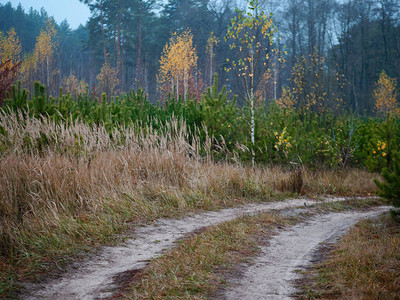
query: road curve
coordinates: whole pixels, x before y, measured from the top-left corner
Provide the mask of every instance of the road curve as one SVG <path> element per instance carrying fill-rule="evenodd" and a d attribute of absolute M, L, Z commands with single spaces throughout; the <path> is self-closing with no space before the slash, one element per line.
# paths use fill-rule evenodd
<path fill-rule="evenodd" d="M 175 242 L 190 233 L 208 226 L 215 225 L 245 215 L 252 215 L 261 212 L 291 208 L 307 205 L 312 205 L 318 203 L 349 200 L 345 198 L 328 198 L 323 200 L 296 199 L 284 201 L 250 204 L 234 208 L 223 209 L 219 211 L 207 212 L 175 220 L 167 219 L 160 219 L 150 226 L 139 228 L 135 231 L 134 239 L 129 240 L 120 246 L 112 247 L 106 247 L 95 257 L 83 263 L 73 266 L 61 277 L 38 285 L 26 284 L 25 292 L 21 295 L 20 299 L 80 299 L 99 299 L 113 297 L 112 290 L 118 287 L 115 279 L 127 272 L 143 268 L 151 258 L 158 256 L 165 250 L 173 247 Z"/>
<path fill-rule="evenodd" d="M 272 299 L 290 299 L 295 290 L 292 285 L 293 281 L 298 278 L 299 274 L 295 271 L 300 268 L 310 264 L 313 255 L 321 243 L 331 241 L 341 236 L 352 226 L 361 219 L 372 218 L 388 210 L 390 207 L 380 207 L 368 211 L 360 212 L 332 213 L 325 215 L 318 215 L 305 222 L 281 231 L 270 240 L 267 246 L 262 247 L 262 254 L 256 258 L 240 277 L 229 280 L 229 284 L 217 299 L 239 299 L 243 300 Z"/>

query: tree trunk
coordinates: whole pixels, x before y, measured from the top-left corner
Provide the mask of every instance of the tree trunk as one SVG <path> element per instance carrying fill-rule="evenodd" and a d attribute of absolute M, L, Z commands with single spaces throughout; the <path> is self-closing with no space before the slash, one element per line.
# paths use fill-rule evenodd
<path fill-rule="evenodd" d="M 47 85 L 47 91 L 51 90 L 50 89 L 50 77 L 49 72 L 50 74 L 49 67 L 49 58 L 47 54 L 46 59 L 46 69 Z"/>
<path fill-rule="evenodd" d="M 103 9 L 103 1 L 101 0 L 100 3 L 100 11 L 101 23 L 101 27 L 103 43 L 104 59 L 106 65 L 107 63 L 107 55 L 106 44 L 104 28 L 104 24 Z"/>
<path fill-rule="evenodd" d="M 254 169 L 255 165 L 255 112 L 254 85 L 254 55 L 252 51 L 251 58 L 251 72 L 252 74 L 250 82 L 251 82 L 250 91 L 250 95 L 251 115 L 251 133 L 252 153 L 252 166 Z"/>
<path fill-rule="evenodd" d="M 386 66 L 388 63 L 388 47 L 385 24 L 386 16 L 385 6 L 382 0 L 381 3 L 381 18 L 382 16 L 381 23 L 381 28 L 383 41 L 384 47 L 384 60 Z"/>
<path fill-rule="evenodd" d="M 211 44 L 210 53 L 210 86 L 212 86 L 213 82 L 213 44 Z"/>
<path fill-rule="evenodd" d="M 141 61 L 142 41 L 142 0 L 140 0 L 139 3 L 139 14 L 138 33 L 138 50 L 136 68 L 136 74 L 137 86 L 141 85 L 140 84 L 140 75 Z"/>
<path fill-rule="evenodd" d="M 295 65 L 296 61 L 296 56 L 297 52 L 296 45 L 297 27 L 297 11 L 294 5 L 292 8 L 291 6 L 292 22 L 291 26 L 292 44 L 292 60 L 291 58 L 292 63 L 292 67 Z"/>
<path fill-rule="evenodd" d="M 122 83 L 123 80 L 122 75 L 122 60 L 121 41 L 121 4 L 119 4 L 118 16 L 117 33 L 117 73 L 121 83 Z"/>
<path fill-rule="evenodd" d="M 176 100 L 178 103 L 179 95 L 179 77 L 177 73 L 176 78 Z"/>
<path fill-rule="evenodd" d="M 315 48 L 316 44 L 315 39 L 316 39 L 315 32 L 315 4 L 314 0 L 309 0 L 307 1 L 308 7 L 307 16 L 307 20 L 308 40 L 308 53 L 309 55 L 313 53 L 314 53 Z"/>
<path fill-rule="evenodd" d="M 187 77 L 188 77 L 187 71 L 187 67 L 185 64 L 184 71 L 184 101 L 186 105 L 187 95 L 188 89 L 188 85 L 187 81 L 188 81 Z"/>

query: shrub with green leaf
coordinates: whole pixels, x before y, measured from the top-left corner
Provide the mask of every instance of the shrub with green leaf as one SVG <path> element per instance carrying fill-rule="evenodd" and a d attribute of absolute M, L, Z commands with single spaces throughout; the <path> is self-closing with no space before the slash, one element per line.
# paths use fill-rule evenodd
<path fill-rule="evenodd" d="M 215 72 L 214 77 L 213 86 L 208 88 L 203 95 L 201 104 L 202 108 L 202 122 L 206 127 L 210 136 L 214 136 L 220 144 L 223 137 L 230 148 L 232 148 L 234 144 L 234 139 L 235 132 L 232 130 L 236 123 L 238 109 L 236 103 L 236 95 L 232 101 L 228 101 L 228 93 L 226 90 L 226 86 L 223 86 L 222 91 L 219 92 L 218 85 L 218 76 Z"/>
<path fill-rule="evenodd" d="M 400 158 L 398 155 L 394 161 L 393 159 L 393 169 L 391 170 L 388 168 L 384 168 L 382 172 L 382 176 L 385 182 L 381 182 L 375 179 L 375 182 L 379 189 L 378 195 L 388 200 L 395 208 L 392 212 L 392 216 L 396 217 L 400 215 Z"/>

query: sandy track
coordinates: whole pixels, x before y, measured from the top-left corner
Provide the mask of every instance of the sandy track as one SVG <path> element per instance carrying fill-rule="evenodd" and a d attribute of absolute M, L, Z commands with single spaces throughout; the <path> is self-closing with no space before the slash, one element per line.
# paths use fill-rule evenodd
<path fill-rule="evenodd" d="M 113 296 L 112 290 L 116 288 L 116 278 L 122 277 L 124 273 L 142 268 L 147 264 L 149 259 L 161 254 L 163 250 L 172 248 L 175 242 L 187 234 L 205 227 L 218 224 L 241 216 L 254 214 L 265 211 L 291 208 L 323 202 L 344 201 L 346 198 L 330 198 L 323 201 L 313 200 L 297 199 L 278 202 L 251 204 L 235 208 L 224 209 L 216 212 L 207 212 L 176 220 L 160 219 L 153 225 L 137 229 L 135 233 L 135 239 L 129 240 L 121 246 L 113 247 L 105 247 L 98 256 L 71 269 L 60 278 L 40 285 L 27 286 L 28 291 L 21 296 L 22 299 L 99 299 Z"/>
<path fill-rule="evenodd" d="M 332 213 L 325 215 L 318 215 L 304 223 L 299 224 L 287 230 L 281 231 L 269 241 L 268 246 L 262 247 L 262 253 L 243 273 L 240 277 L 231 279 L 229 284 L 222 296 L 216 297 L 219 299 L 247 299 L 251 300 L 262 299 L 290 299 L 295 290 L 292 285 L 293 281 L 300 276 L 294 271 L 311 263 L 312 256 L 318 249 L 320 243 L 332 241 L 343 235 L 347 230 L 357 222 L 362 219 L 375 217 L 381 213 L 388 210 L 388 207 L 381 207 L 365 212 Z"/>

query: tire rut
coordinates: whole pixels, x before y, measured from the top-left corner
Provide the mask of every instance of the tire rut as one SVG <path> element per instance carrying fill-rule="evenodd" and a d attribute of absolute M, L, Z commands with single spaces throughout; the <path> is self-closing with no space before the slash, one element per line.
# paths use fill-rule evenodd
<path fill-rule="evenodd" d="M 311 263 L 313 255 L 319 248 L 321 243 L 330 242 L 336 240 L 343 235 L 352 226 L 360 220 L 375 217 L 384 212 L 389 210 L 389 207 L 379 207 L 366 212 L 330 213 L 326 215 L 318 215 L 304 222 L 285 230 L 280 231 L 269 241 L 268 246 L 261 246 L 261 253 L 250 265 L 243 267 L 244 270 L 238 278 L 230 278 L 228 285 L 216 298 L 220 300 L 225 299 L 257 300 L 258 299 L 292 299 L 291 295 L 297 291 L 293 286 L 294 281 L 300 277 L 298 270 L 303 268 Z"/>

